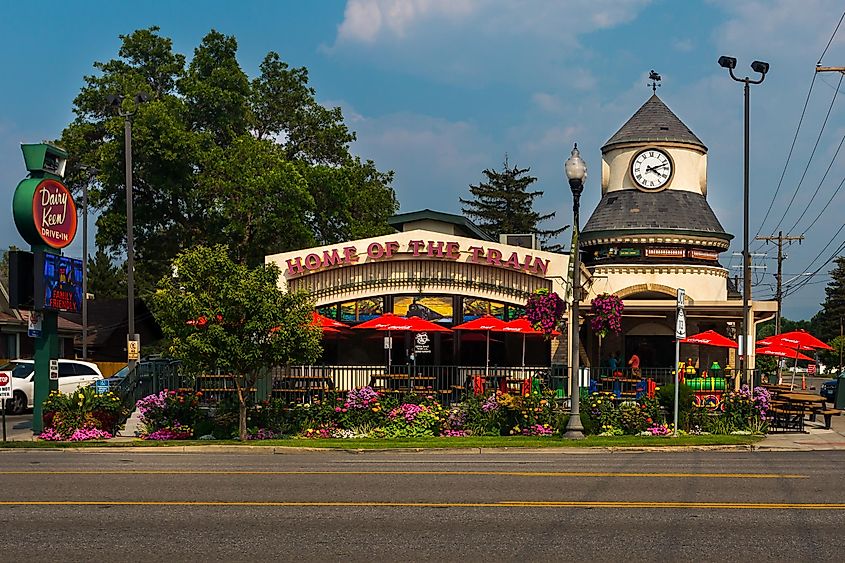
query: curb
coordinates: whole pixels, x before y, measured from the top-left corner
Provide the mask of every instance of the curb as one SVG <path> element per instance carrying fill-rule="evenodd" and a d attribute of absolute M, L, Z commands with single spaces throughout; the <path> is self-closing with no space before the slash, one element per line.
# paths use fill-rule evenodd
<path fill-rule="evenodd" d="M 512 454 L 595 455 L 607 453 L 619 454 L 636 453 L 672 453 L 696 451 L 762 451 L 752 444 L 734 445 L 668 446 L 654 446 L 650 447 L 634 446 L 563 447 L 533 448 L 506 447 L 496 448 L 479 447 L 457 448 L 421 448 L 417 447 L 401 448 L 335 448 L 295 446 L 223 445 L 194 446 L 190 445 L 173 446 L 87 447 L 43 448 L 0 448 L 0 452 L 26 452 L 39 451 L 62 452 L 119 453 L 165 454 L 179 454 L 188 453 L 266 455 L 278 455 L 322 452 L 331 453 L 363 454 L 376 453 L 410 453 L 478 455 L 483 454 Z M 799 449 L 768 450 L 764 451 L 808 451 Z"/>

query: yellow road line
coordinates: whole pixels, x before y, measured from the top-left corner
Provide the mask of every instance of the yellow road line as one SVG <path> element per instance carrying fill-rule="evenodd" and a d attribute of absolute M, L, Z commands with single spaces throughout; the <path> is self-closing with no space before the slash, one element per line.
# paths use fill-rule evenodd
<path fill-rule="evenodd" d="M 335 476 L 352 475 L 361 476 L 499 476 L 522 477 L 613 477 L 636 478 L 691 478 L 764 479 L 806 479 L 809 475 L 795 474 L 734 473 L 647 473 L 625 472 L 542 472 L 520 471 L 347 471 L 268 471 L 158 470 L 35 470 L 33 471 L 0 471 L 0 475 L 25 475 L 29 476 L 48 475 L 212 475 L 229 476 L 234 475 Z"/>
<path fill-rule="evenodd" d="M 713 502 L 649 502 L 627 501 L 554 501 L 542 502 L 520 501 L 454 503 L 450 502 L 284 502 L 262 501 L 0 501 L 0 506 L 138 506 L 243 507 L 341 508 L 358 507 L 393 508 L 613 508 L 660 509 L 727 509 L 750 510 L 785 509 L 808 510 L 845 510 L 845 503 L 735 503 Z"/>

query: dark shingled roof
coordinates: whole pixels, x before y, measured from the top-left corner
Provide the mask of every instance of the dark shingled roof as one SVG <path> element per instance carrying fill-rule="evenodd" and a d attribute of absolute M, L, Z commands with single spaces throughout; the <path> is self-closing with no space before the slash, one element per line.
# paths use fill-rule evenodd
<path fill-rule="evenodd" d="M 603 150 L 615 144 L 631 142 L 663 142 L 670 141 L 687 143 L 699 146 L 706 150 L 706 146 L 702 142 L 662 101 L 658 96 L 652 95 L 645 103 L 604 145 Z"/>
<path fill-rule="evenodd" d="M 604 233 L 626 234 L 626 232 L 638 232 L 685 231 L 730 240 L 733 236 L 725 232 L 703 195 L 694 192 L 675 190 L 668 190 L 648 193 L 633 189 L 608 192 L 603 197 L 580 233 L 585 241 Z"/>

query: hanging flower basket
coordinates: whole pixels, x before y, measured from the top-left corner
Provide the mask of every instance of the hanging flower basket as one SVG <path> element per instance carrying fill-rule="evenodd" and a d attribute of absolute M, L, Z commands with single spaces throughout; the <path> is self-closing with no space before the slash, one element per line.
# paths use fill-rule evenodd
<path fill-rule="evenodd" d="M 591 320 L 591 329 L 601 337 L 605 337 L 610 331 L 618 335 L 621 331 L 622 314 L 624 307 L 622 301 L 618 296 L 611 294 L 604 293 L 597 296 L 591 302 L 591 308 L 594 316 Z"/>
<path fill-rule="evenodd" d="M 565 308 L 565 304 L 558 294 L 545 289 L 541 289 L 530 295 L 525 308 L 526 313 L 526 317 L 535 329 L 544 333 L 547 337 L 560 327 L 564 316 Z"/>

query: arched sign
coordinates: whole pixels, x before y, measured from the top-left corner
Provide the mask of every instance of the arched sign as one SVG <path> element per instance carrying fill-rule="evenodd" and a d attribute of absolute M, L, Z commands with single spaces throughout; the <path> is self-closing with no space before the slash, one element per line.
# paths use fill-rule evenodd
<path fill-rule="evenodd" d="M 74 239 L 77 229 L 77 210 L 69 189 L 60 181 L 49 178 L 31 178 L 21 182 L 15 192 L 13 202 L 14 219 L 19 232 L 26 241 L 34 245 L 46 245 L 58 249 L 68 246 Z"/>

